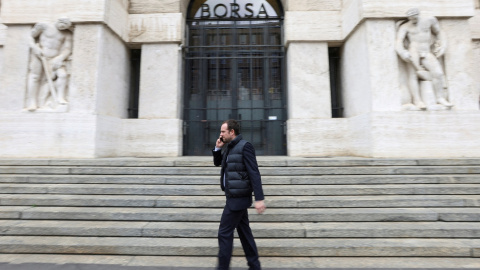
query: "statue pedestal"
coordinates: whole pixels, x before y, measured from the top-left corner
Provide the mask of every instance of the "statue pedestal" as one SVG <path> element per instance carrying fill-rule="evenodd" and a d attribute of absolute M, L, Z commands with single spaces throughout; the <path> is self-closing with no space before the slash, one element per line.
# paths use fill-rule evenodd
<path fill-rule="evenodd" d="M 428 108 L 432 107 L 432 106 L 436 105 L 436 99 L 434 90 L 433 86 L 432 81 L 420 81 L 420 93 L 423 101 Z"/>
<path fill-rule="evenodd" d="M 447 158 L 480 157 L 480 142 L 477 137 L 480 132 L 480 111 L 435 110 L 422 111 L 375 112 L 348 118 L 324 119 L 290 119 L 287 123 L 292 135 L 288 137 L 289 151 L 289 156 L 317 157 L 338 156 L 357 156 L 383 158 Z"/>
<path fill-rule="evenodd" d="M 420 81 L 420 93 L 423 101 L 427 107 L 427 110 L 434 111 L 443 110 L 447 110 L 450 108 L 440 104 L 438 104 L 435 92 L 432 81 Z"/>

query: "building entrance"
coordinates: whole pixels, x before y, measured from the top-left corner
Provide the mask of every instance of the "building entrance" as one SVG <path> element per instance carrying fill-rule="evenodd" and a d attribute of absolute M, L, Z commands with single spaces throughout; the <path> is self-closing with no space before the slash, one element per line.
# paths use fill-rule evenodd
<path fill-rule="evenodd" d="M 286 117 L 286 93 L 284 85 L 284 51 L 282 34 L 283 14 L 280 1 L 236 0 L 227 1 L 203 0 L 190 2 L 187 24 L 187 40 L 184 52 L 185 65 L 184 144 L 184 155 L 210 155 L 215 142 L 219 135 L 220 126 L 223 121 L 231 118 L 240 120 L 242 136 L 254 145 L 258 155 L 286 155 L 286 145 L 285 125 Z"/>

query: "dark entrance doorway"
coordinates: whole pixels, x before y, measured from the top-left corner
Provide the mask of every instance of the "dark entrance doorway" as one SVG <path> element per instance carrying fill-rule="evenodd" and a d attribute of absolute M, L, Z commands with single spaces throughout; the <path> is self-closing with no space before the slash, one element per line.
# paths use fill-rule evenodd
<path fill-rule="evenodd" d="M 284 86 L 284 78 L 283 15 L 280 1 L 238 0 L 225 1 L 201 0 L 190 2 L 187 23 L 187 38 L 184 54 L 185 64 L 184 145 L 184 155 L 210 155 L 215 142 L 219 135 L 220 126 L 223 121 L 232 118 L 240 121 L 242 136 L 253 144 L 258 155 L 286 155 L 285 123 L 286 119 L 286 92 Z"/>

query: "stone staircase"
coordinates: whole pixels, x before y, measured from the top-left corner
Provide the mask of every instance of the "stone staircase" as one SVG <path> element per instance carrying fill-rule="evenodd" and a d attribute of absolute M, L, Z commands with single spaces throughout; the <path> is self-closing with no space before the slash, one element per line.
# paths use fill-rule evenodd
<path fill-rule="evenodd" d="M 251 225 L 265 267 L 320 268 L 330 261 L 369 260 L 378 267 L 378 261 L 388 259 L 416 261 L 441 260 L 455 266 L 480 266 L 480 159 L 397 159 L 258 157 L 268 208 L 264 215 L 257 215 L 253 208 L 250 214 Z M 61 256 L 94 256 L 141 257 L 156 260 L 163 258 L 173 267 L 175 263 L 197 268 L 214 266 L 217 249 L 216 234 L 225 199 L 218 186 L 219 168 L 213 166 L 211 157 L 146 158 L 126 158 L 61 160 L 40 159 L 24 160 L 0 159 L 0 254 L 7 256 L 33 256 L 37 254 Z M 245 265 L 240 242 L 236 240 L 234 265 Z"/>

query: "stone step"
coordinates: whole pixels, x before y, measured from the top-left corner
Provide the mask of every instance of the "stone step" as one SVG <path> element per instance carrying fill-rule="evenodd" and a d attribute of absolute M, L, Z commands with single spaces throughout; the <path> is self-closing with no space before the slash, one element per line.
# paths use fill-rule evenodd
<path fill-rule="evenodd" d="M 275 257 L 310 256 L 347 257 L 353 256 L 374 257 L 394 256 L 399 257 L 480 257 L 480 239 L 420 239 L 416 238 L 404 239 L 391 238 L 387 239 L 359 239 L 329 238 L 297 239 L 257 239 L 256 241 L 260 256 L 265 257 L 271 256 Z M 106 237 L 69 237 L 47 236 L 0 236 L 0 253 L 12 253 L 16 254 L 23 253 L 60 254 L 137 255 L 172 256 L 180 255 L 187 256 L 214 256 L 218 253 L 217 238 L 175 238 L 174 242 L 171 238 Z M 237 257 L 243 255 L 243 251 L 238 240 L 236 238 L 234 252 Z"/>
<path fill-rule="evenodd" d="M 413 175 L 436 174 L 480 174 L 480 166 L 474 166 L 373 166 L 351 167 L 261 167 L 260 171 L 262 175 L 284 176 L 299 175 Z M 0 166 L 0 174 L 48 174 L 71 175 L 196 175 L 207 175 L 218 176 L 220 168 L 212 166 L 210 167 L 78 167 L 56 166 Z"/>
<path fill-rule="evenodd" d="M 148 195 L 171 196 L 192 196 L 223 195 L 219 185 L 136 185 L 118 184 L 114 185 L 108 184 L 0 184 L 0 194 L 78 194 L 101 195 Z M 263 185 L 264 193 L 270 196 L 326 196 L 381 195 L 469 195 L 480 194 L 480 185 L 476 184 L 450 184 L 446 185 L 432 184 L 413 184 L 405 185 L 363 185 L 359 186 L 355 185 L 342 186 L 336 185 Z"/>
<path fill-rule="evenodd" d="M 0 254 L 0 261 L 7 270 L 58 270 L 62 269 L 103 270 L 172 270 L 176 269 L 205 270 L 210 270 L 215 268 L 217 260 L 216 256 L 169 256 L 93 255 L 35 254 Z M 261 257 L 262 269 L 289 270 L 295 269 L 304 270 L 322 269 L 329 270 L 336 269 L 351 270 L 370 269 L 385 270 L 393 270 L 446 269 L 452 270 L 467 269 L 480 269 L 480 258 L 454 258 L 450 257 L 444 258 L 418 257 Z M 246 269 L 246 259 L 242 256 L 232 257 L 231 268 L 236 269 Z"/>
<path fill-rule="evenodd" d="M 334 223 L 330 222 L 314 223 L 305 222 L 277 223 L 267 222 L 269 223 L 251 222 L 251 227 L 254 232 L 256 239 L 265 238 L 467 238 L 480 238 L 480 228 L 476 222 L 380 222 Z M 216 238 L 218 231 L 218 222 L 129 222 L 107 221 L 64 221 L 57 220 L 51 221 L 43 220 L 0 220 L 0 235 L 7 236 L 70 236 L 93 237 L 158 237 L 167 238 L 171 237 L 180 238 Z"/>
<path fill-rule="evenodd" d="M 223 195 L 217 196 L 158 196 L 116 195 L 79 195 L 39 194 L 0 194 L 0 205 L 5 206 L 74 206 L 85 207 L 89 206 L 94 207 L 154 207 L 165 208 L 169 207 L 178 208 L 222 208 L 225 202 L 225 198 Z M 270 208 L 363 208 L 367 207 L 380 208 L 417 207 L 480 207 L 480 195 L 386 195 L 380 196 L 268 196 L 266 205 Z"/>
<path fill-rule="evenodd" d="M 252 222 L 377 222 L 431 222 L 435 221 L 454 222 L 480 222 L 480 208 L 301 208 L 293 209 L 287 208 L 285 209 L 270 209 L 261 215 L 256 214 L 254 209 L 249 209 L 249 217 Z M 140 208 L 94 207 L 53 207 L 1 206 L 0 211 L 0 219 L 48 220 L 72 220 L 113 221 L 157 221 L 180 222 L 219 222 L 223 209 L 219 208 Z"/>
<path fill-rule="evenodd" d="M 460 175 L 455 175 L 352 175 L 327 175 L 305 176 L 262 176 L 262 183 L 268 185 L 352 185 L 375 184 L 480 184 L 480 174 Z M 0 183 L 24 183 L 39 184 L 43 183 L 54 184 L 140 184 L 163 185 L 218 185 L 219 181 L 218 175 L 214 176 L 208 175 L 189 176 L 177 175 L 137 175 L 133 177 L 130 175 L 44 175 L 19 174 L 0 174 Z"/>
<path fill-rule="evenodd" d="M 279 156 L 258 156 L 257 160 L 260 167 L 319 167 L 370 166 L 463 166 L 480 165 L 480 158 L 475 158 L 434 159 L 430 158 L 409 159 L 407 158 L 377 158 L 345 157 L 323 158 L 310 158 Z M 211 156 L 186 156 L 182 157 L 142 158 L 105 158 L 83 159 L 0 159 L 0 166 L 91 166 L 114 167 L 195 167 L 212 166 L 213 160 Z"/>

